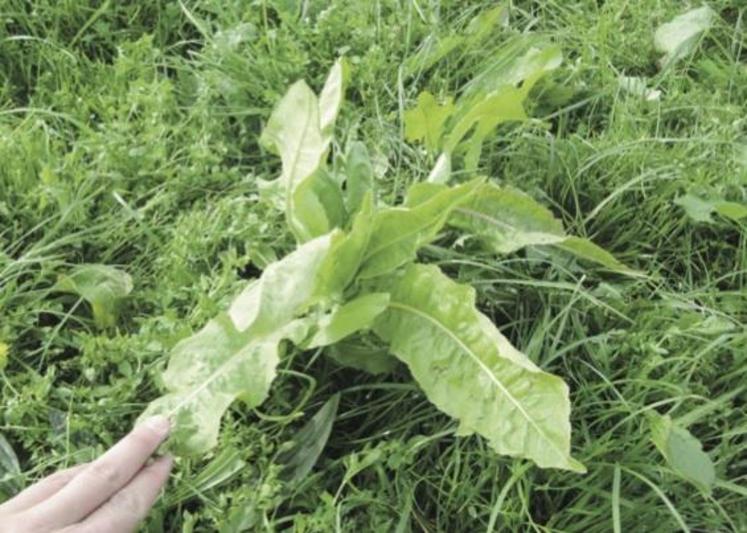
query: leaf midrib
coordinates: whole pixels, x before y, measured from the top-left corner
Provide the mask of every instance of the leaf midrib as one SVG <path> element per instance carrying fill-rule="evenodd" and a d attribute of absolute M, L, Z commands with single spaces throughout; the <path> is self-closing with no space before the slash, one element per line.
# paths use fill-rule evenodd
<path fill-rule="evenodd" d="M 566 456 L 538 425 L 529 414 L 525 410 L 521 404 L 507 389 L 494 374 L 488 366 L 483 363 L 474 351 L 469 348 L 465 343 L 440 321 L 436 318 L 412 306 L 399 302 L 391 301 L 389 305 L 392 308 L 399 309 L 413 314 L 432 323 L 442 330 L 466 353 L 467 353 L 488 376 L 497 387 L 509 400 L 519 410 L 522 415 L 545 441 L 550 443 L 551 447 L 564 463 L 566 462 Z"/>
<path fill-rule="evenodd" d="M 297 173 L 298 169 L 298 163 L 302 149 L 305 144 L 311 122 L 311 117 L 315 104 L 313 98 L 306 97 L 306 111 L 304 114 L 304 126 L 296 144 L 293 148 L 293 152 L 291 160 L 292 164 L 289 165 L 288 180 L 286 195 L 286 210 L 289 220 L 291 220 L 292 201 L 294 184 L 294 177 Z"/>
<path fill-rule="evenodd" d="M 467 208 L 458 207 L 454 209 L 456 211 L 469 216 L 473 216 L 494 224 L 505 229 L 526 233 L 547 235 L 558 239 L 558 243 L 568 239 L 567 235 L 556 234 L 545 231 L 522 231 L 519 227 L 500 220 L 484 213 Z"/>

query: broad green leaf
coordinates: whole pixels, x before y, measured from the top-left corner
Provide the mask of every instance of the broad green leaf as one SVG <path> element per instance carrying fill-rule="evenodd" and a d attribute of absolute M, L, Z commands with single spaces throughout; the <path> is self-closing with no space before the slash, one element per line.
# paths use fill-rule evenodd
<path fill-rule="evenodd" d="M 364 371 L 375 375 L 392 372 L 397 366 L 399 361 L 391 355 L 386 347 L 382 347 L 377 339 L 378 343 L 372 343 L 367 336 L 357 335 L 351 338 L 337 343 L 327 348 L 324 353 L 340 365 Z"/>
<path fill-rule="evenodd" d="M 564 230 L 561 222 L 555 218 L 549 210 L 521 191 L 508 186 L 500 187 L 489 183 L 483 185 L 469 201 L 455 209 L 448 223 L 475 236 L 490 250 L 499 254 L 511 253 L 528 246 L 550 245 L 572 254 L 581 259 L 593 262 L 615 271 L 632 275 L 639 274 L 618 261 L 613 255 L 586 239 L 567 235 Z M 421 188 L 417 193 L 421 198 L 433 193 Z"/>
<path fill-rule="evenodd" d="M 308 180 L 320 179 L 318 170 L 326 153 L 328 143 L 324 140 L 320 127 L 319 108 L 318 99 L 304 81 L 300 80 L 292 85 L 273 111 L 260 137 L 261 144 L 281 157 L 282 170 L 275 192 L 284 191 L 286 216 L 289 226 L 300 242 L 304 242 L 327 231 L 332 228 L 324 213 L 324 198 L 315 196 L 317 187 L 309 184 L 301 185 Z M 303 191 L 298 195 L 294 194 L 300 186 Z M 272 190 L 267 184 L 265 188 Z"/>
<path fill-rule="evenodd" d="M 734 202 L 724 201 L 718 201 L 715 205 L 715 212 L 725 217 L 736 221 L 741 219 L 747 217 L 747 205 Z"/>
<path fill-rule="evenodd" d="M 449 188 L 445 188 L 427 200 L 413 207 L 395 207 L 382 209 L 375 214 L 370 241 L 358 276 L 363 279 L 378 276 L 389 272 L 413 259 L 418 249 L 432 240 L 443 226 L 453 209 L 467 201 L 483 181 L 476 179 L 465 184 Z"/>
<path fill-rule="evenodd" d="M 558 48 L 551 46 L 539 48 L 531 45 L 531 41 L 524 38 L 512 40 L 488 69 L 466 86 L 453 111 L 453 115 L 457 119 L 449 124 L 443 147 L 445 153 L 452 154 L 463 143 L 465 168 L 472 171 L 477 168 L 484 141 L 500 124 L 509 121 L 521 121 L 526 119 L 523 102 L 536 82 L 548 72 L 558 67 L 562 61 L 562 54 Z"/>
<path fill-rule="evenodd" d="M 279 477 L 285 481 L 294 482 L 300 481 L 312 470 L 325 446 L 329 438 L 337 412 L 340 397 L 339 392 L 330 397 L 314 416 L 296 433 L 290 448 L 281 452 L 276 458 L 276 462 L 283 466 Z"/>
<path fill-rule="evenodd" d="M 586 468 L 570 456 L 569 390 L 562 379 L 542 371 L 508 342 L 487 317 L 475 309 L 475 290 L 450 280 L 437 267 L 410 264 L 401 275 L 387 279 L 381 285 L 391 291 L 390 308 L 375 322 L 374 331 L 390 344 L 390 352 L 406 363 L 429 399 L 441 410 L 460 421 L 460 434 L 478 433 L 487 439 L 497 453 L 530 459 L 542 467 L 552 467 L 584 472 Z"/>
<path fill-rule="evenodd" d="M 408 141 L 423 141 L 427 150 L 435 153 L 440 147 L 440 143 L 446 121 L 454 111 L 454 105 L 452 99 L 447 99 L 443 104 L 439 104 L 433 95 L 429 91 L 420 92 L 416 107 L 405 112 L 404 118 L 405 124 L 405 136 Z"/>
<path fill-rule="evenodd" d="M 493 251 L 500 254 L 507 254 L 531 245 L 559 243 L 566 239 L 562 223 L 554 217 L 551 212 L 528 195 L 509 186 L 500 187 L 489 183 L 482 185 L 470 200 L 456 209 L 449 223 L 474 235 L 488 246 Z"/>
<path fill-rule="evenodd" d="M 344 98 L 345 85 L 346 81 L 347 66 L 344 59 L 340 58 L 334 64 L 329 73 L 319 97 L 319 105 L 320 127 L 322 135 L 328 144 L 331 139 L 333 134 L 335 121 Z"/>
<path fill-rule="evenodd" d="M 711 223 L 713 220 L 711 216 L 714 210 L 713 202 L 707 201 L 693 194 L 687 194 L 675 199 L 673 202 L 683 208 L 688 216 L 694 221 L 699 222 Z"/>
<path fill-rule="evenodd" d="M 282 201 L 290 228 L 301 243 L 319 236 L 344 223 L 345 211 L 341 192 L 338 185 L 324 169 L 324 162 L 332 136 L 335 121 L 344 97 L 345 68 L 343 60 L 338 60 L 331 70 L 319 99 L 302 80 L 292 85 L 273 111 L 260 138 L 261 144 L 274 153 L 280 155 L 282 162 L 282 175 L 273 182 L 260 182 L 261 196 L 277 206 Z"/>
<path fill-rule="evenodd" d="M 688 55 L 694 48 L 701 34 L 712 26 L 717 13 L 707 6 L 703 6 L 689 11 L 676 17 L 669 22 L 661 25 L 656 31 L 654 37 L 654 43 L 656 50 L 665 54 L 662 60 L 662 65 L 666 66 Z"/>
<path fill-rule="evenodd" d="M 240 395 L 248 407 L 255 407 L 263 402 L 274 379 L 279 358 L 280 342 L 284 336 L 282 330 L 273 337 L 259 340 L 237 330 L 232 320 L 225 314 L 207 323 L 202 330 L 177 344 L 172 351 L 167 370 L 163 373 L 163 381 L 170 392 L 150 403 L 140 419 L 159 414 L 171 418 L 173 428 L 168 445 L 179 455 L 201 454 L 216 445 L 222 414 Z"/>
<path fill-rule="evenodd" d="M 348 213 L 352 214 L 356 213 L 361 206 L 364 197 L 369 191 L 373 191 L 374 173 L 370 157 L 365 145 L 361 142 L 357 141 L 353 141 L 348 146 L 345 158 L 345 201 Z"/>
<path fill-rule="evenodd" d="M 710 223 L 714 222 L 711 216 L 714 212 L 733 220 L 738 220 L 747 216 L 747 206 L 735 202 L 731 202 L 720 199 L 706 200 L 693 194 L 688 193 L 674 200 L 675 204 L 683 208 L 688 216 L 693 220 L 697 222 Z"/>
<path fill-rule="evenodd" d="M 509 86 L 505 86 L 487 95 L 480 94 L 464 102 L 460 101 L 454 115 L 459 118 L 453 125 L 444 143 L 444 151 L 451 154 L 471 130 L 472 132 L 467 142 L 465 161 L 466 168 L 472 170 L 476 168 L 484 139 L 500 124 L 509 121 L 519 121 L 527 119 L 522 105 L 525 95 L 522 90 Z"/>
<path fill-rule="evenodd" d="M 95 324 L 99 327 L 110 327 L 115 325 L 118 315 L 118 311 L 121 301 L 132 291 L 133 285 L 131 277 L 125 272 L 111 266 L 100 264 L 83 264 L 75 267 L 67 274 L 60 275 L 56 284 L 54 290 L 76 294 L 88 302 L 91 306 Z"/>
<path fill-rule="evenodd" d="M 709 494 L 716 479 L 715 468 L 710 458 L 702 449 L 701 443 L 686 429 L 673 422 L 669 416 L 650 413 L 649 420 L 652 441 L 663 456 L 673 471 L 680 475 Z"/>
<path fill-rule="evenodd" d="M 238 296 L 229 307 L 228 314 L 239 331 L 248 331 L 252 336 L 270 334 L 287 323 L 310 307 L 319 297 L 318 291 L 319 279 L 334 243 L 341 233 L 335 232 L 305 243 L 279 261 L 269 266 L 263 273 L 259 280 L 249 284 Z"/>
<path fill-rule="evenodd" d="M 339 186 L 324 168 L 319 168 L 313 176 L 299 183 L 292 193 L 293 199 L 293 216 L 304 228 L 308 238 L 318 237 L 337 227 L 341 227 L 345 223 L 346 213 L 342 193 Z"/>
<path fill-rule="evenodd" d="M 172 350 L 167 368 L 163 375 L 163 382 L 169 392 L 149 405 L 142 417 L 163 413 L 173 419 L 174 428 L 170 442 L 177 453 L 186 455 L 204 452 L 216 444 L 221 416 L 234 400 L 240 397 L 250 408 L 263 403 L 274 377 L 283 339 L 298 343 L 308 335 L 308 321 L 296 320 L 317 298 L 319 272 L 338 232 L 305 243 L 283 259 L 269 266 L 258 280 L 249 284 L 232 303 L 227 314 L 221 314 L 192 336 L 181 341 Z"/>
<path fill-rule="evenodd" d="M 337 232 L 332 240 L 331 249 L 320 269 L 318 276 L 317 293 L 317 300 L 336 299 L 350 285 L 359 270 L 369 243 L 373 229 L 374 209 L 372 193 L 368 192 L 364 197 L 360 208 L 354 218 L 351 229 L 347 232 Z"/>
<path fill-rule="evenodd" d="M 304 344 L 304 348 L 312 348 L 331 345 L 362 329 L 369 328 L 376 317 L 386 309 L 389 302 L 389 293 L 371 293 L 356 298 L 348 302 L 321 318 L 318 324 L 318 329 L 308 343 Z"/>

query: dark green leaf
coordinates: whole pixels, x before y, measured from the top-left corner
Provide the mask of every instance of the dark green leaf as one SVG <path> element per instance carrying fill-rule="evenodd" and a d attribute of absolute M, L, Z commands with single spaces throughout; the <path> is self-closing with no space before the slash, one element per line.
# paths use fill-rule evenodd
<path fill-rule="evenodd" d="M 378 374 L 390 373 L 396 368 L 399 363 L 397 359 L 390 355 L 388 349 L 379 345 L 372 344 L 368 338 L 364 336 L 356 336 L 352 338 L 335 344 L 325 350 L 325 354 L 340 365 L 364 371 L 375 375 Z"/>
<path fill-rule="evenodd" d="M 291 448 L 280 453 L 276 459 L 277 463 L 284 466 L 279 477 L 284 480 L 290 482 L 298 482 L 308 474 L 316 463 L 329 438 L 337 412 L 340 397 L 339 393 L 329 398 L 318 412 L 301 428 L 293 439 Z"/>

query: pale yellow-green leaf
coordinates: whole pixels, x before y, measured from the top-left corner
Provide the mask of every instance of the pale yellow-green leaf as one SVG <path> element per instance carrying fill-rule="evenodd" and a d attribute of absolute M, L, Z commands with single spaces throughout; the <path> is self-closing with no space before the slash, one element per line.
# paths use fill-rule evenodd
<path fill-rule="evenodd" d="M 428 176 L 425 182 L 440 184 L 447 184 L 451 176 L 451 158 L 446 152 L 441 153 Z"/>
<path fill-rule="evenodd" d="M 252 283 L 234 300 L 227 312 L 239 331 L 248 331 L 252 336 L 269 334 L 304 311 L 313 303 L 316 296 L 318 276 L 334 242 L 341 234 L 337 232 L 314 239 L 302 245 L 279 261 L 269 266 L 258 280 Z"/>
<path fill-rule="evenodd" d="M 8 359 L 9 348 L 6 343 L 0 342 L 0 370 L 2 370 L 6 367 Z"/>
<path fill-rule="evenodd" d="M 716 16 L 715 12 L 708 6 L 703 6 L 688 11 L 675 17 L 670 21 L 658 27 L 654 36 L 654 44 L 657 50 L 665 54 L 661 61 L 664 67 L 684 57 L 692 51 L 702 33 L 711 27 Z"/>
<path fill-rule="evenodd" d="M 404 118 L 405 124 L 405 136 L 408 141 L 423 141 L 427 150 L 431 152 L 437 151 L 440 147 L 441 139 L 446 121 L 454 111 L 454 105 L 452 99 L 446 99 L 442 105 L 430 92 L 425 91 L 420 93 L 415 107 L 405 112 Z"/>
<path fill-rule="evenodd" d="M 319 105 L 317 97 L 304 81 L 300 80 L 292 85 L 273 111 L 260 137 L 261 144 L 281 157 L 282 169 L 278 186 L 273 189 L 276 197 L 279 190 L 284 193 L 286 216 L 289 225 L 299 241 L 304 242 L 324 232 L 320 231 L 319 224 L 326 231 L 332 228 L 323 210 L 317 208 L 324 205 L 324 199 L 315 197 L 314 206 L 309 209 L 309 185 L 304 186 L 304 193 L 295 196 L 296 190 L 309 180 L 314 179 L 326 153 L 327 146 L 320 128 Z M 269 184 L 264 187 L 270 189 Z"/>
<path fill-rule="evenodd" d="M 431 241 L 443 226 L 453 209 L 462 203 L 466 202 L 483 181 L 476 179 L 464 184 L 450 188 L 445 187 L 424 202 L 412 207 L 392 207 L 379 210 L 374 216 L 372 234 L 358 275 L 362 278 L 370 278 L 387 273 L 409 261 L 414 259 L 417 249 Z"/>
<path fill-rule="evenodd" d="M 366 194 L 372 192 L 374 187 L 374 171 L 371 159 L 365 144 L 359 141 L 352 141 L 348 145 L 344 160 L 345 166 L 345 201 L 348 213 L 355 214 L 360 208 Z"/>
<path fill-rule="evenodd" d="M 469 169 L 475 169 L 484 140 L 499 124 L 510 121 L 518 121 L 526 119 L 526 115 L 522 105 L 526 95 L 522 91 L 511 86 L 504 86 L 486 95 L 480 94 L 464 101 L 460 100 L 455 115 L 459 117 L 451 128 L 444 142 L 444 151 L 451 154 L 470 132 L 472 132 L 466 140 L 467 150 L 465 166 Z"/>
<path fill-rule="evenodd" d="M 348 68 L 344 59 L 340 58 L 332 66 L 319 97 L 319 106 L 320 128 L 324 141 L 328 144 L 331 139 L 334 129 L 334 125 L 342 103 L 344 99 L 344 94 Z"/>
<path fill-rule="evenodd" d="M 406 363 L 427 396 L 438 408 L 458 420 L 461 434 L 477 433 L 486 438 L 495 451 L 501 454 L 530 459 L 540 466 L 584 472 L 586 468 L 570 456 L 570 407 L 568 386 L 561 379 L 538 368 L 524 355 L 513 347 L 488 319 L 475 308 L 475 292 L 471 287 L 458 284 L 447 277 L 436 267 L 413 264 L 406 267 L 403 274 L 386 279 L 380 284 L 392 292 L 389 308 L 375 323 L 374 331 L 390 344 L 390 352 Z"/>
<path fill-rule="evenodd" d="M 284 338 L 298 343 L 308 336 L 309 322 L 298 317 L 313 304 L 317 294 L 318 275 L 337 232 L 309 241 L 281 260 L 269 266 L 258 280 L 251 283 L 235 299 L 228 311 L 207 323 L 200 331 L 178 343 L 172 350 L 163 380 L 168 393 L 151 403 L 142 417 L 163 414 L 172 418 L 174 428 L 170 446 L 179 454 L 197 454 L 206 451 L 216 443 L 222 414 L 239 397 L 250 407 L 259 405 L 264 399 L 274 378 Z"/>
<path fill-rule="evenodd" d="M 356 332 L 370 327 L 374 319 L 386 309 L 389 302 L 389 293 L 372 293 L 363 295 L 348 302 L 324 316 L 318 321 L 317 330 L 309 342 L 304 344 L 303 348 L 312 348 L 330 345 L 343 339 Z"/>
<path fill-rule="evenodd" d="M 469 201 L 455 209 L 448 223 L 476 237 L 491 250 L 500 254 L 507 254 L 529 246 L 549 245 L 574 255 L 583 260 L 593 262 L 615 271 L 631 275 L 641 275 L 619 261 L 611 254 L 587 239 L 568 235 L 564 231 L 562 224 L 549 210 L 529 196 L 515 188 L 487 183 L 481 186 Z M 435 191 L 431 190 L 418 189 L 419 201 Z"/>
<path fill-rule="evenodd" d="M 373 195 L 369 192 L 363 198 L 360 207 L 353 220 L 350 230 L 346 232 L 336 232 L 332 240 L 331 249 L 319 271 L 317 283 L 317 299 L 322 300 L 326 298 L 337 299 L 344 289 L 352 282 L 359 270 L 371 238 L 375 209 L 373 201 Z"/>
<path fill-rule="evenodd" d="M 456 208 L 449 223 L 468 232 L 483 241 L 492 251 L 502 254 L 510 253 L 530 245 L 552 244 L 561 242 L 567 238 L 561 222 L 555 218 L 551 212 L 528 195 L 514 188 L 507 186 L 500 187 L 493 184 L 483 184 L 465 204 Z"/>

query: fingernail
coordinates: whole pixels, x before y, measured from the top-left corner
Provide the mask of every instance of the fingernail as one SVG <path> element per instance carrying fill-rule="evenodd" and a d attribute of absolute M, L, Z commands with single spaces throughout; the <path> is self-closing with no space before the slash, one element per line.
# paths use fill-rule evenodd
<path fill-rule="evenodd" d="M 158 434 L 164 436 L 168 434 L 170 430 L 170 423 L 168 419 L 164 416 L 160 415 L 156 415 L 147 419 L 142 424 Z"/>

